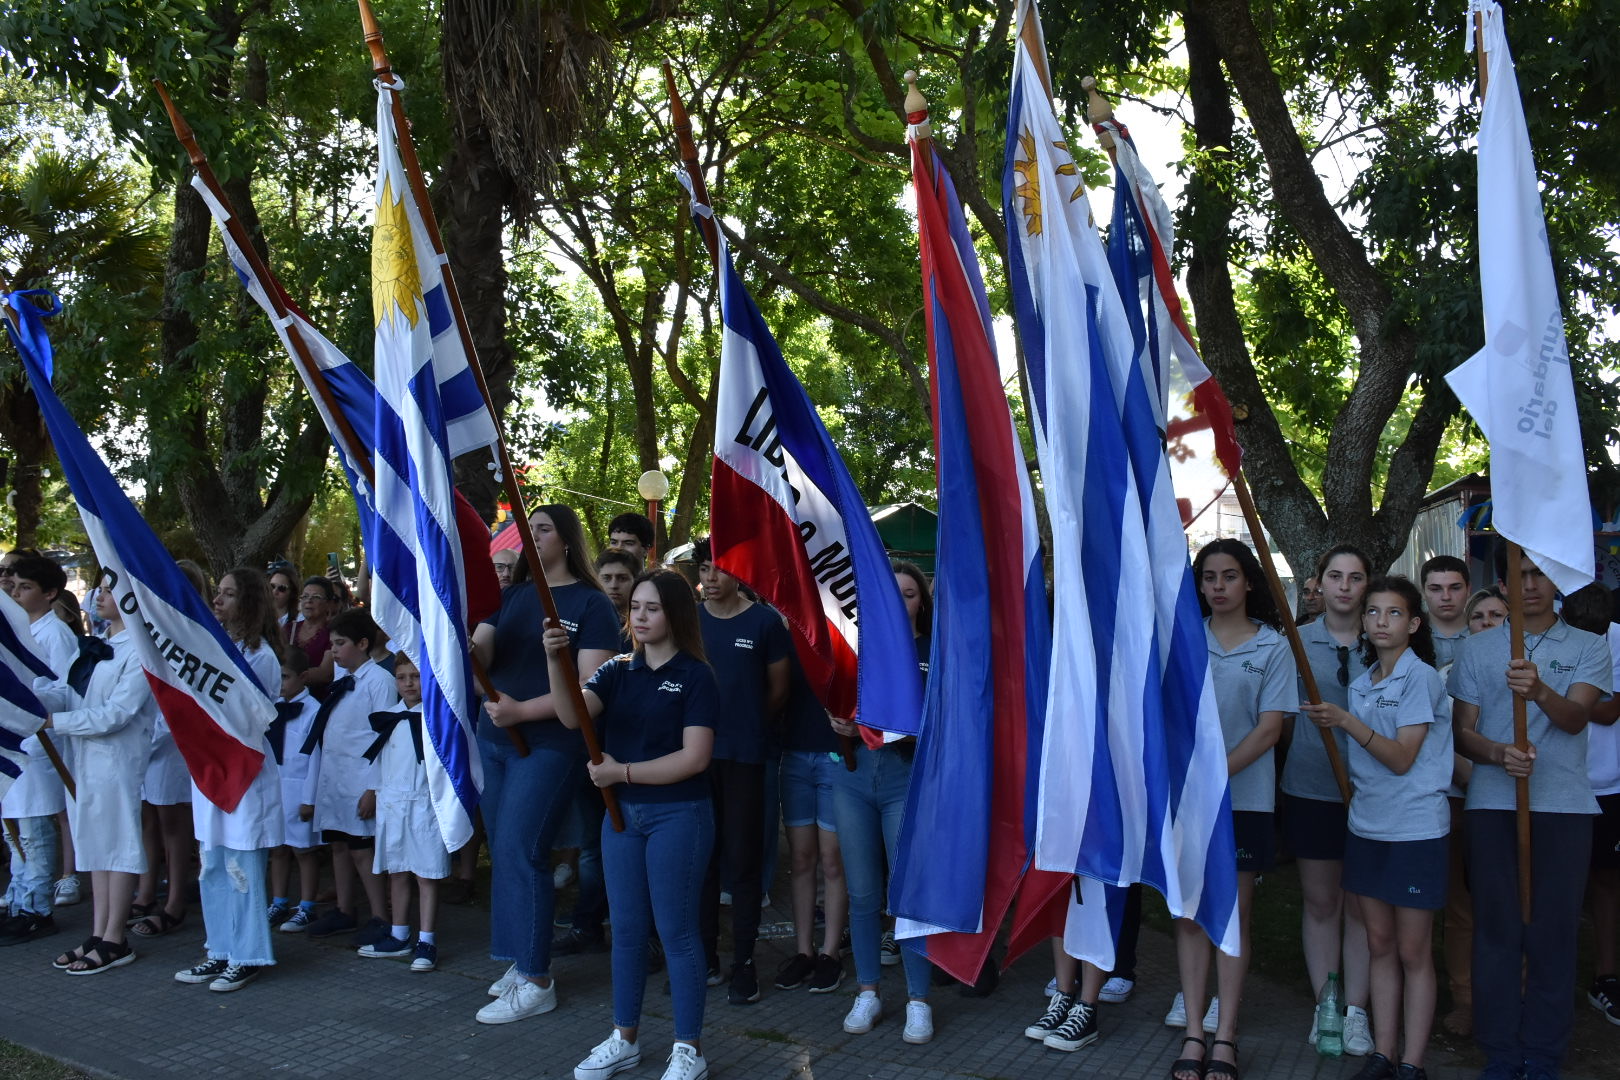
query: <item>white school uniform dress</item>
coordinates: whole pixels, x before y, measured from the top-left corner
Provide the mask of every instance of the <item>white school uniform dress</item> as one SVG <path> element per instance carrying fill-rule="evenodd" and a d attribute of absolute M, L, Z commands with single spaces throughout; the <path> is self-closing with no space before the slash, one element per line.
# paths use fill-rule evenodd
<path fill-rule="evenodd" d="M 143 781 L 143 800 L 155 806 L 177 805 L 193 800 L 193 791 L 189 771 L 165 720 L 160 713 L 154 725 Z"/>
<path fill-rule="evenodd" d="M 306 689 L 289 701 L 278 701 L 277 706 L 280 710 L 290 705 L 298 705 L 299 711 L 286 719 L 282 732 L 282 758 L 280 764 L 280 776 L 284 843 L 296 849 L 306 849 L 319 846 L 320 840 L 312 822 L 301 821 L 299 813 L 305 786 L 311 774 L 312 758 L 301 750 L 308 737 L 320 704 Z"/>
<path fill-rule="evenodd" d="M 377 755 L 378 772 L 374 872 L 409 872 L 423 878 L 440 879 L 449 876 L 450 859 L 430 799 L 424 762 L 418 754 L 425 753 L 425 735 L 419 710 L 408 708 L 400 701 L 389 711 L 374 714 L 373 729 L 378 728 L 378 718 L 398 717 Z"/>
<path fill-rule="evenodd" d="M 261 733 L 260 748 L 264 755 L 264 763 L 233 811 L 228 813 L 213 803 L 193 784 L 191 801 L 195 836 L 202 848 L 223 847 L 238 851 L 250 851 L 281 846 L 283 838 L 280 773 L 268 740 Z M 280 665 L 276 652 L 262 641 L 255 649 L 242 651 L 261 687 L 272 695 L 280 680 Z"/>
<path fill-rule="evenodd" d="M 360 796 L 378 786 L 378 765 L 363 758 L 375 737 L 369 722 L 370 713 L 386 710 L 397 700 L 393 679 L 373 661 L 369 660 L 352 673 L 354 687 L 335 700 L 330 695 L 324 705 L 331 705 L 324 729 L 318 729 L 319 740 L 311 755 L 310 773 L 305 782 L 303 802 L 315 806 L 314 826 L 317 831 L 337 831 L 356 836 L 374 836 L 376 819 L 362 820 L 357 813 Z M 333 694 L 340 681 L 335 679 Z"/>
<path fill-rule="evenodd" d="M 76 738 L 74 777 L 78 797 L 68 803 L 78 869 L 144 873 L 148 867 L 141 832 L 140 801 L 143 767 L 158 709 L 127 629 L 108 640 L 115 655 L 96 664 L 82 698 L 64 683 L 49 684 L 38 680 L 34 689 L 51 713 L 54 730 Z"/>
<path fill-rule="evenodd" d="M 21 748 L 29 757 L 21 773 L 0 801 L 0 816 L 11 819 L 54 816 L 66 807 L 65 787 L 38 738 L 31 736 L 23 740 Z M 37 656 L 50 667 L 60 683 L 65 684 L 69 671 L 79 652 L 78 640 L 69 627 L 52 613 L 48 613 L 29 624 Z M 71 772 L 71 739 L 53 730 L 49 735 Z"/>

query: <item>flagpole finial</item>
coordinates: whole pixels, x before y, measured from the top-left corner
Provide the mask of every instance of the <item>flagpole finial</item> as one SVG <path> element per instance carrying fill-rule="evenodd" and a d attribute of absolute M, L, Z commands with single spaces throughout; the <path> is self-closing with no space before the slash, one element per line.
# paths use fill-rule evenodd
<path fill-rule="evenodd" d="M 1097 82 L 1095 78 L 1088 75 L 1081 80 L 1081 85 L 1088 98 L 1087 117 L 1094 126 L 1113 120 L 1114 116 L 1111 104 L 1097 89 Z M 1113 134 L 1106 130 L 1100 130 L 1098 134 L 1100 142 L 1105 150 L 1112 150 L 1114 143 Z"/>
<path fill-rule="evenodd" d="M 929 105 L 917 85 L 919 76 L 916 70 L 907 70 L 902 77 L 909 87 L 904 102 L 907 122 L 912 133 L 921 138 L 931 138 L 931 127 L 928 120 Z"/>

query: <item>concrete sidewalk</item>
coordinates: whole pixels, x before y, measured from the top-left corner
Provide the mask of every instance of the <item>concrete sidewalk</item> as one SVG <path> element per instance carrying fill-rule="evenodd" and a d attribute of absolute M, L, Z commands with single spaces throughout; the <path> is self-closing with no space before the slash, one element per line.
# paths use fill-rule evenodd
<path fill-rule="evenodd" d="M 50 967 L 51 958 L 87 936 L 89 901 L 57 912 L 60 935 L 0 951 L 6 1006 L 0 1013 L 0 1036 L 98 1074 L 141 1080 L 193 1076 L 387 1078 L 564 1077 L 611 1028 L 610 979 L 606 955 L 560 959 L 553 965 L 561 1002 L 554 1013 L 495 1028 L 473 1021 L 502 965 L 487 960 L 487 913 L 481 908 L 444 907 L 438 972 L 412 974 L 405 963 L 362 959 L 341 945 L 277 934 L 279 965 L 239 992 L 223 995 L 172 981 L 173 973 L 201 959 L 202 927 L 195 905 L 184 928 L 164 938 L 136 941 L 137 962 L 93 977 L 70 977 Z M 721 986 L 710 991 L 703 1045 L 713 1075 L 738 1078 L 813 1078 L 820 1080 L 1087 1076 L 1165 1078 L 1180 1041 L 1161 1021 L 1176 990 L 1173 950 L 1165 934 L 1143 930 L 1137 995 L 1126 1004 L 1101 1007 L 1102 1041 L 1072 1055 L 1048 1050 L 1021 1033 L 1045 1008 L 1041 990 L 1051 973 L 1047 955 L 1027 955 L 988 999 L 963 999 L 952 986 L 932 992 L 936 1038 L 922 1047 L 902 1042 L 904 995 L 898 967 L 884 970 L 887 1016 L 868 1036 L 847 1035 L 840 1025 L 855 990 L 852 976 L 837 993 L 779 992 L 767 984 L 792 941 L 762 940 L 757 959 L 766 994 L 755 1006 L 731 1007 Z M 1360 1066 L 1360 1059 L 1324 1060 L 1307 1043 L 1309 997 L 1254 975 L 1245 1003 L 1240 1068 L 1251 1080 L 1348 1080 Z M 650 978 L 642 1030 L 643 1064 L 628 1075 L 657 1078 L 671 1039 L 670 1003 L 659 974 Z M 1470 1046 L 1449 1050 L 1437 1039 L 1428 1058 L 1433 1080 L 1472 1080 L 1479 1068 Z M 1595 1080 L 1604 1069 L 1565 1072 L 1567 1080 Z M 785 922 L 786 912 L 770 909 L 766 924 Z"/>

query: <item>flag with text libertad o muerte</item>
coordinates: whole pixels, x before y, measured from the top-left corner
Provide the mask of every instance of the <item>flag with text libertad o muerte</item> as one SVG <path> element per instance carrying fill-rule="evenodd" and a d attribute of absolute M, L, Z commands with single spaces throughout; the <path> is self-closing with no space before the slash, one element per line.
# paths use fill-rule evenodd
<path fill-rule="evenodd" d="M 18 315 L 19 328 L 7 324 L 74 497 L 84 528 L 125 620 L 151 689 L 199 791 L 226 812 L 233 811 L 263 764 L 264 733 L 276 714 L 268 689 L 260 686 L 237 645 L 231 642 L 217 618 L 132 503 L 54 392 L 52 354 L 44 319 L 62 310 L 56 302 L 45 312 L 32 300 L 42 292 L 13 292 L 4 301 Z"/>
<path fill-rule="evenodd" d="M 421 708 L 430 796 L 446 847 L 454 851 L 469 839 L 483 774 L 473 735 L 476 707 L 470 666 L 465 564 L 451 464 L 456 451 L 493 443 L 496 431 L 487 409 L 454 407 L 480 392 L 450 306 L 443 272 L 401 158 L 392 101 L 404 84 L 396 78 L 377 82 L 378 161 L 375 184 L 372 266 L 374 336 L 374 503 L 378 519 L 369 553 L 378 579 L 391 584 L 374 601 L 376 619 L 421 671 Z"/>
<path fill-rule="evenodd" d="M 1469 10 L 1481 13 L 1487 80 L 1478 144 L 1479 254 L 1486 347 L 1446 375 L 1449 384 L 1489 441 L 1493 528 L 1521 548 L 1566 595 L 1593 581 L 1595 564 L 1590 493 L 1563 322 L 1531 146 L 1499 3 L 1474 1 Z"/>
<path fill-rule="evenodd" d="M 1029 869 L 1032 768 L 1041 740 L 1050 644 L 1042 554 L 1023 452 L 1008 406 L 992 336 L 990 312 L 975 252 L 954 186 L 926 131 L 926 111 L 908 115 L 931 377 L 939 513 L 931 658 L 923 718 L 889 892 L 898 936 L 925 950 L 930 960 L 962 981 L 974 981 Z M 1047 874 L 1038 881 L 1049 897 L 1066 891 L 1068 878 Z"/>
<path fill-rule="evenodd" d="M 830 713 L 888 733 L 916 734 L 923 693 L 912 629 L 885 550 L 861 496 L 803 386 L 793 374 L 735 268 L 722 231 L 717 228 L 723 334 L 716 406 L 716 427 L 711 496 L 711 542 L 716 566 L 753 589 L 787 618 L 807 680 Z M 694 202 L 694 213 L 711 214 L 709 207 Z M 867 741 L 882 741 L 877 731 L 868 731 Z"/>
<path fill-rule="evenodd" d="M 1046 56 L 1035 4 L 1020 2 L 1002 196 L 1010 229 L 1010 286 L 1034 396 L 1033 423 L 1054 543 L 1054 645 L 1047 728 L 1041 761 L 1035 864 L 1042 869 L 1080 875 L 1082 904 L 1071 905 L 1065 938 L 1070 951 L 1107 969 L 1114 963 L 1112 936 L 1083 925 L 1105 912 L 1102 887 L 1147 883 L 1162 893 L 1173 916 L 1195 918 L 1225 952 L 1238 948 L 1236 875 L 1224 743 L 1209 675 L 1204 629 L 1163 443 L 1165 392 L 1175 339 L 1147 331 L 1142 294 L 1164 306 L 1155 284 L 1150 236 L 1134 226 L 1132 193 L 1120 192 L 1111 239 L 1114 267 L 1092 222 L 1091 205 L 1044 81 Z"/>

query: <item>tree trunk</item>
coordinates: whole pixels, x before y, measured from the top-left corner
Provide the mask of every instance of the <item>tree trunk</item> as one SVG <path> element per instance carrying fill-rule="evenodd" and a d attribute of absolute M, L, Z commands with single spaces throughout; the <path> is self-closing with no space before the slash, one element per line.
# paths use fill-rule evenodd
<path fill-rule="evenodd" d="M 38 531 L 43 505 L 42 470 L 53 455 L 36 400 L 20 369 L 0 393 L 0 435 L 11 452 L 8 468 L 16 526 L 15 547 L 38 547 Z"/>

